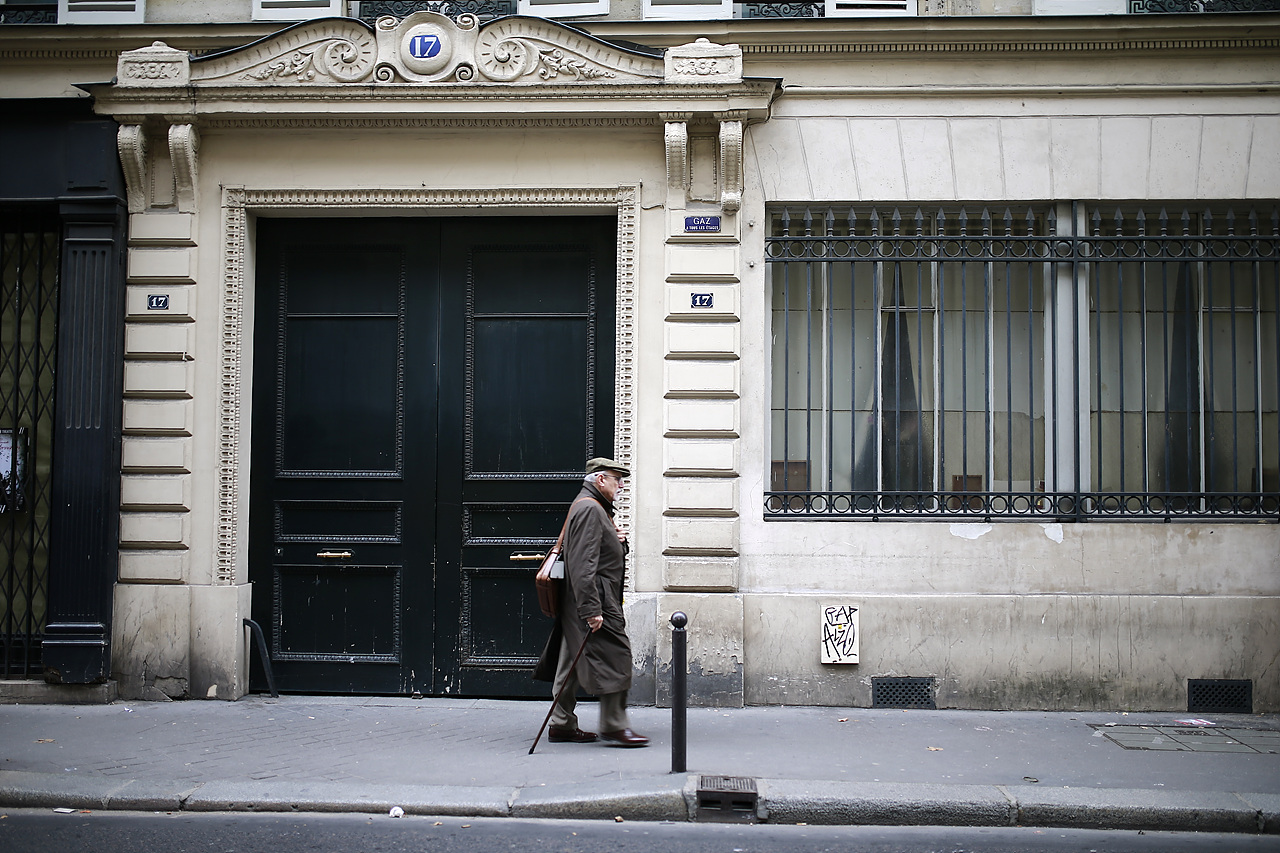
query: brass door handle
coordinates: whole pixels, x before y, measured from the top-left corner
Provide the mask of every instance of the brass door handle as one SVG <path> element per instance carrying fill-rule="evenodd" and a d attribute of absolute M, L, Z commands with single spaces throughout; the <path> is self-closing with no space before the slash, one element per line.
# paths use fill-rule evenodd
<path fill-rule="evenodd" d="M 546 558 L 546 553 L 536 554 L 531 554 L 517 553 L 510 556 L 510 561 L 540 561 Z"/>
<path fill-rule="evenodd" d="M 348 559 L 352 557 L 352 552 L 348 551 L 329 551 L 321 551 L 316 554 L 316 557 L 320 559 Z"/>

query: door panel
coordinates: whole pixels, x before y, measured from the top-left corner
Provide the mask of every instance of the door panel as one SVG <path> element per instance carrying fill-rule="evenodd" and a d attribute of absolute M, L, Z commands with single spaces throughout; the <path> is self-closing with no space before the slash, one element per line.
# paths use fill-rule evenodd
<path fill-rule="evenodd" d="M 290 691 L 540 696 L 545 690 L 528 675 L 550 627 L 537 609 L 532 580 L 538 562 L 510 558 L 543 552 L 555 539 L 588 457 L 612 454 L 614 253 L 616 222 L 610 218 L 507 218 L 265 221 L 259 223 L 250 563 L 255 616 L 267 633 L 278 684 Z"/>
<path fill-rule="evenodd" d="M 463 323 L 442 330 L 442 351 L 455 353 L 464 370 L 442 377 L 441 407 L 460 406 L 464 416 L 456 455 L 448 456 L 442 444 L 442 477 L 457 478 L 461 488 L 458 520 L 463 533 L 459 552 L 447 554 L 459 572 L 440 576 L 441 590 L 459 603 L 455 634 L 440 637 L 440 644 L 458 649 L 445 675 L 450 691 L 474 695 L 543 696 L 546 687 L 528 676 L 546 639 L 550 623 L 539 611 L 532 584 L 539 562 L 512 558 L 544 552 L 556 539 L 571 500 L 579 491 L 585 459 L 613 453 L 614 309 L 616 222 L 598 219 L 494 220 L 504 227 L 485 233 L 458 219 L 445 226 L 443 280 L 465 283 L 465 290 L 445 292 L 445 305 L 455 304 Z M 445 475 L 445 458 L 457 460 Z"/>
<path fill-rule="evenodd" d="M 429 686 L 432 665 L 435 456 L 436 280 L 422 264 L 429 252 L 408 222 L 265 220 L 259 223 L 258 293 L 255 318 L 255 380 L 250 575 L 254 583 L 254 613 L 267 635 L 280 689 L 304 692 L 403 693 L 418 689 L 415 673 L 424 673 Z"/>

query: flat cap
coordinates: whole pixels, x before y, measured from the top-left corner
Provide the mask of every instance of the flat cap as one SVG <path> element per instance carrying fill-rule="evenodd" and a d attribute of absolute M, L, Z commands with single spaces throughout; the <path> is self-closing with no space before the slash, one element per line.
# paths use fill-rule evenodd
<path fill-rule="evenodd" d="M 608 471 L 615 472 L 623 477 L 629 477 L 631 473 L 629 469 L 615 460 L 601 457 L 597 457 L 589 460 L 586 464 L 586 474 L 592 474 L 601 471 Z"/>

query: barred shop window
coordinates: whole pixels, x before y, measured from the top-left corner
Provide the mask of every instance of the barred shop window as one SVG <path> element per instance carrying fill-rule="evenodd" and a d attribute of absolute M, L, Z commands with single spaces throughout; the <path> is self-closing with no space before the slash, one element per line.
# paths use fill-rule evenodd
<path fill-rule="evenodd" d="M 773 293 L 771 467 L 766 517 L 1036 518 L 1044 520 L 1195 517 L 1280 519 L 1277 453 L 1280 448 L 1277 287 L 1280 276 L 1280 213 L 1214 207 L 1197 211 L 1055 204 L 1038 206 L 897 208 L 782 208 L 772 211 L 766 254 Z"/>

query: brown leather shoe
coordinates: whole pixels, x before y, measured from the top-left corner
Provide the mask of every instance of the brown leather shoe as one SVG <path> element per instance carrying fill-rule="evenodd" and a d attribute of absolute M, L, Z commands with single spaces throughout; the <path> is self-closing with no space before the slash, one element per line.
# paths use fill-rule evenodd
<path fill-rule="evenodd" d="M 588 743 L 595 742 L 598 737 L 596 733 L 577 729 L 571 729 L 564 727 L 550 726 L 548 736 L 549 741 L 554 742 Z"/>
<path fill-rule="evenodd" d="M 629 728 L 626 728 L 621 730 L 609 732 L 602 732 L 600 735 L 601 739 L 607 742 L 626 747 L 643 747 L 649 744 L 649 738 L 638 734 Z"/>

